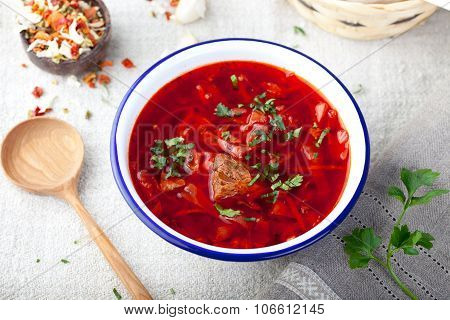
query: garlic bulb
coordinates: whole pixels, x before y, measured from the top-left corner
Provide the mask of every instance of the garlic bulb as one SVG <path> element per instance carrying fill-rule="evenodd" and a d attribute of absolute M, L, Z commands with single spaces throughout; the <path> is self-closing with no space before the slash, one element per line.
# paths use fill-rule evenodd
<path fill-rule="evenodd" d="M 175 20 L 183 24 L 190 23 L 204 17 L 206 9 L 206 0 L 180 0 L 175 12 Z"/>

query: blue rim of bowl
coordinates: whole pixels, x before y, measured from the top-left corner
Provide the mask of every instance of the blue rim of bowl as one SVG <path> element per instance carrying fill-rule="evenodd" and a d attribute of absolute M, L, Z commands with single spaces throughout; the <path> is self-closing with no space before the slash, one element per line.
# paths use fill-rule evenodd
<path fill-rule="evenodd" d="M 274 42 L 250 38 L 223 38 L 202 42 L 183 48 L 172 53 L 158 61 L 149 68 L 138 78 L 125 95 L 116 114 L 113 124 L 110 142 L 110 159 L 115 180 L 122 195 L 134 213 L 145 225 L 162 238 L 172 244 L 182 249 L 198 255 L 219 260 L 244 262 L 257 261 L 272 259 L 287 255 L 309 246 L 321 239 L 335 228 L 343 221 L 353 208 L 361 193 L 367 178 L 370 159 L 370 145 L 367 127 L 361 111 L 353 96 L 341 81 L 335 75 L 319 62 L 305 54 L 289 47 Z M 347 205 L 331 224 L 318 233 L 302 242 L 280 250 L 268 252 L 246 254 L 221 252 L 210 250 L 185 241 L 170 233 L 154 222 L 139 206 L 135 201 L 129 191 L 125 183 L 119 166 L 116 139 L 116 134 L 119 120 L 123 109 L 129 97 L 140 82 L 153 70 L 158 66 L 172 57 L 188 49 L 195 47 L 217 42 L 223 42 L 226 41 L 246 41 L 263 43 L 280 47 L 300 55 L 310 60 L 322 68 L 335 79 L 350 98 L 358 114 L 363 129 L 366 149 L 364 170 L 361 179 L 353 196 Z"/>

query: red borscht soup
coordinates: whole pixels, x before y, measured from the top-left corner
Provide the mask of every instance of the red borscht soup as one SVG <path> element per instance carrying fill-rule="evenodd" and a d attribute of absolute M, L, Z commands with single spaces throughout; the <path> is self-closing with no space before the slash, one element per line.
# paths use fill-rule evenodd
<path fill-rule="evenodd" d="M 349 138 L 336 110 L 313 86 L 292 72 L 267 64 L 245 61 L 228 61 L 203 66 L 182 75 L 163 86 L 148 102 L 138 117 L 131 135 L 129 149 L 129 167 L 135 188 L 147 207 L 164 223 L 184 235 L 200 242 L 225 248 L 257 248 L 278 244 L 295 238 L 311 229 L 327 217 L 338 201 L 345 185 L 350 164 Z"/>

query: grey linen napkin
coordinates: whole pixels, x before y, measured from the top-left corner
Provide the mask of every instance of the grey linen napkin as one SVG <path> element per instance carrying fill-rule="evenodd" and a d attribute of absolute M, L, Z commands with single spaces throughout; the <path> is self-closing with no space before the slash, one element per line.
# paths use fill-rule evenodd
<path fill-rule="evenodd" d="M 386 270 L 371 261 L 368 268 L 351 270 L 348 266 L 344 248 L 343 237 L 357 227 L 373 227 L 378 235 L 382 237 L 383 241 L 381 250 L 385 250 L 390 233 L 401 208 L 400 203 L 387 195 L 387 186 L 392 185 L 402 186 L 399 176 L 402 167 L 414 169 L 429 168 L 442 173 L 435 186 L 448 189 L 448 171 L 450 159 L 449 149 L 450 133 L 449 135 L 450 112 L 446 105 L 439 109 L 425 110 L 414 122 L 407 126 L 391 145 L 386 148 L 379 160 L 370 170 L 369 177 L 363 192 L 353 210 L 344 222 L 323 239 L 315 244 L 287 258 L 288 265 L 275 282 L 257 296 L 262 299 L 409 299 L 389 276 Z M 403 221 L 412 229 L 416 228 L 432 234 L 436 238 L 433 248 L 428 250 L 421 247 L 419 256 L 406 256 L 400 251 L 393 256 L 393 265 L 397 274 L 420 299 L 450 299 L 450 291 L 449 264 L 450 260 L 449 231 L 449 195 L 434 199 L 430 204 L 414 207 L 408 211 Z"/>

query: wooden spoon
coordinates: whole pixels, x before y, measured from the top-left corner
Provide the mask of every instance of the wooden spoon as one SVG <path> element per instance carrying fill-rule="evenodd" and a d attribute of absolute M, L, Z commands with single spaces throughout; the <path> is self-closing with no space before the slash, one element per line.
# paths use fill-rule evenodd
<path fill-rule="evenodd" d="M 1 149 L 1 163 L 6 175 L 14 184 L 31 192 L 43 195 L 51 195 L 65 200 L 74 207 L 87 228 L 92 238 L 96 243 L 133 298 L 141 300 L 152 299 L 151 296 L 108 238 L 81 203 L 78 195 L 77 186 L 84 156 L 84 145 L 80 135 L 73 127 L 63 121 L 45 117 L 36 117 L 20 123 L 9 132 L 3 142 Z"/>

